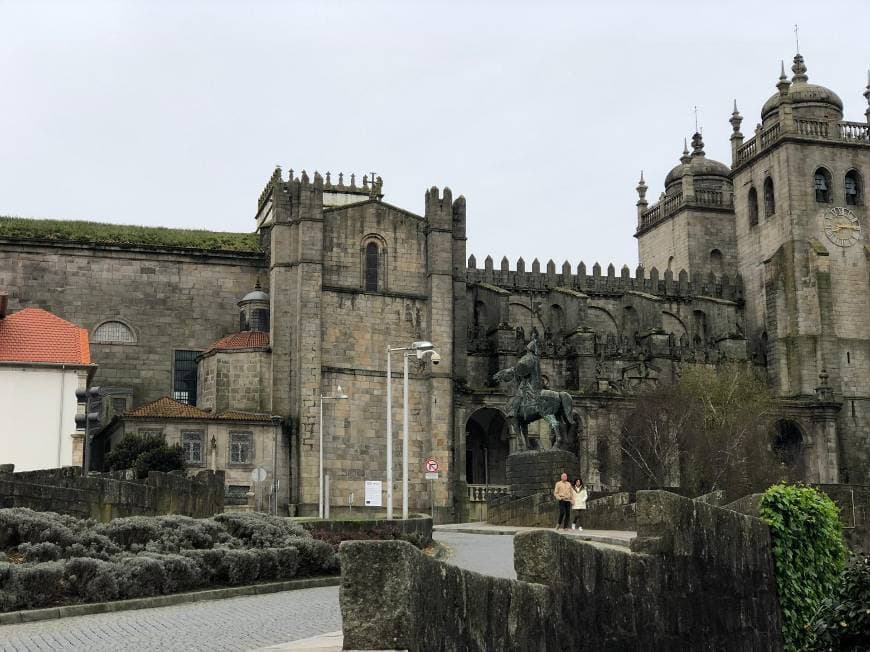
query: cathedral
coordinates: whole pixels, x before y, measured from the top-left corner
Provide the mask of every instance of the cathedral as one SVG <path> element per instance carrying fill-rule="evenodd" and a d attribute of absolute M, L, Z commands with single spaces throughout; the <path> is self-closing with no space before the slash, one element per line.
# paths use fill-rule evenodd
<path fill-rule="evenodd" d="M 732 113 L 731 164 L 707 159 L 701 134 L 695 133 L 652 204 L 643 177 L 637 187 L 638 265 L 622 267 L 469 257 L 466 250 L 467 201 L 447 188 L 429 188 L 419 213 L 387 202 L 381 177 L 274 171 L 256 202 L 255 235 L 200 242 L 107 239 L 81 228 L 73 233 L 11 230 L 0 217 L 0 289 L 10 292 L 10 310 L 39 306 L 89 330 L 92 359 L 98 366 L 93 383 L 109 390 L 95 444 L 95 458 L 111 448 L 116 430 L 155 432 L 183 444 L 190 468 L 224 467 L 233 490 L 244 491 L 252 470 L 261 465 L 277 480 L 277 501 L 284 513 L 311 514 L 318 510 L 321 470 L 330 476 L 327 500 L 333 505 L 362 505 L 367 481 L 387 481 L 387 356 L 392 368 L 393 491 L 381 490 L 401 505 L 401 458 L 408 453 L 410 509 L 435 512 L 441 520 L 466 519 L 505 484 L 505 459 L 517 447 L 505 420 L 509 391 L 492 380 L 495 372 L 515 364 L 534 335 L 540 348 L 541 383 L 571 395 L 574 425 L 571 435 L 587 485 L 607 490 L 620 487 L 620 428 L 638 390 L 675 379 L 689 365 L 744 361 L 764 369 L 778 403 L 775 441 L 794 448 L 805 481 L 827 483 L 870 483 L 870 253 L 865 185 L 870 169 L 870 107 L 863 122 L 844 121 L 842 101 L 834 91 L 810 82 L 804 58 L 796 55 L 789 80 L 784 69 L 748 138 L 736 104 Z M 408 451 L 402 451 L 403 364 L 408 364 Z M 438 356 L 405 355 L 414 342 L 431 342 Z M 529 433 L 538 446 L 550 445 L 539 429 Z"/>

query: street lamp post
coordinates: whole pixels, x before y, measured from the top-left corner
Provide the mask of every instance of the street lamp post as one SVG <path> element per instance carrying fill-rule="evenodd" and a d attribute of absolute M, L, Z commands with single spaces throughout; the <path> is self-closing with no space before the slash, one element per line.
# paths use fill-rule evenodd
<path fill-rule="evenodd" d="M 403 491 L 402 498 L 402 519 L 408 519 L 408 472 L 409 450 L 409 403 L 408 399 L 409 365 L 408 360 L 411 355 L 415 355 L 420 360 L 429 354 L 434 364 L 440 363 L 440 355 L 436 352 L 433 343 L 426 341 L 417 341 L 406 347 L 387 347 L 387 515 L 388 520 L 393 518 L 392 491 L 393 480 L 392 457 L 392 444 L 391 357 L 390 353 L 400 351 L 404 352 L 403 377 L 403 449 L 402 482 Z"/>
<path fill-rule="evenodd" d="M 319 483 L 318 487 L 319 499 L 319 518 L 324 519 L 324 471 L 323 438 L 323 402 L 326 400 L 341 400 L 348 399 L 348 396 L 343 393 L 340 384 L 337 388 L 337 394 L 333 396 L 320 395 L 320 402 L 319 454 Z"/>

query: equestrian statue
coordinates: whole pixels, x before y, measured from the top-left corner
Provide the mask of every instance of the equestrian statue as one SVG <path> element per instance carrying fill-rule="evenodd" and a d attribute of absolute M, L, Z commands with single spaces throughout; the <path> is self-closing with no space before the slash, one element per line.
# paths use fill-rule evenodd
<path fill-rule="evenodd" d="M 517 437 L 518 450 L 523 451 L 528 449 L 528 425 L 541 419 L 545 420 L 550 426 L 550 447 L 571 451 L 567 433 L 574 423 L 572 409 L 573 405 L 572 398 L 568 392 L 542 389 L 539 352 L 537 336 L 533 335 L 532 340 L 526 345 L 526 352 L 514 366 L 498 371 L 492 378 L 497 382 L 502 383 L 517 382 L 517 390 L 507 404 L 508 421 L 512 434 Z"/>

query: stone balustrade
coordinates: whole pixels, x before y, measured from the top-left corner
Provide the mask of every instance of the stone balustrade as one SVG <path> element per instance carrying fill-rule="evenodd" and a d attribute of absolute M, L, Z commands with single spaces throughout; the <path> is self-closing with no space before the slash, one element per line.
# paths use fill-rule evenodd
<path fill-rule="evenodd" d="M 793 134 L 805 138 L 820 140 L 844 141 L 870 144 L 870 124 L 866 123 L 844 121 L 832 122 L 804 119 L 794 119 Z M 739 166 L 753 158 L 758 154 L 776 143 L 786 135 L 781 123 L 777 122 L 756 136 L 746 141 L 738 148 L 734 165 Z"/>
<path fill-rule="evenodd" d="M 467 484 L 467 498 L 468 502 L 485 502 L 491 497 L 509 494 L 511 488 L 507 485 L 477 484 Z"/>

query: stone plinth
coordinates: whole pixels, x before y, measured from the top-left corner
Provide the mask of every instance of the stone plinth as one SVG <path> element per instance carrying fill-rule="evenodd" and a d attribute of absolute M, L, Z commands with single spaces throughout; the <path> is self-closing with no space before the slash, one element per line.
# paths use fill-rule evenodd
<path fill-rule="evenodd" d="M 520 498 L 544 491 L 551 492 L 561 473 L 567 473 L 570 481 L 580 476 L 580 465 L 577 456 L 568 451 L 555 449 L 518 452 L 508 456 L 506 466 L 507 479 L 512 498 Z"/>

